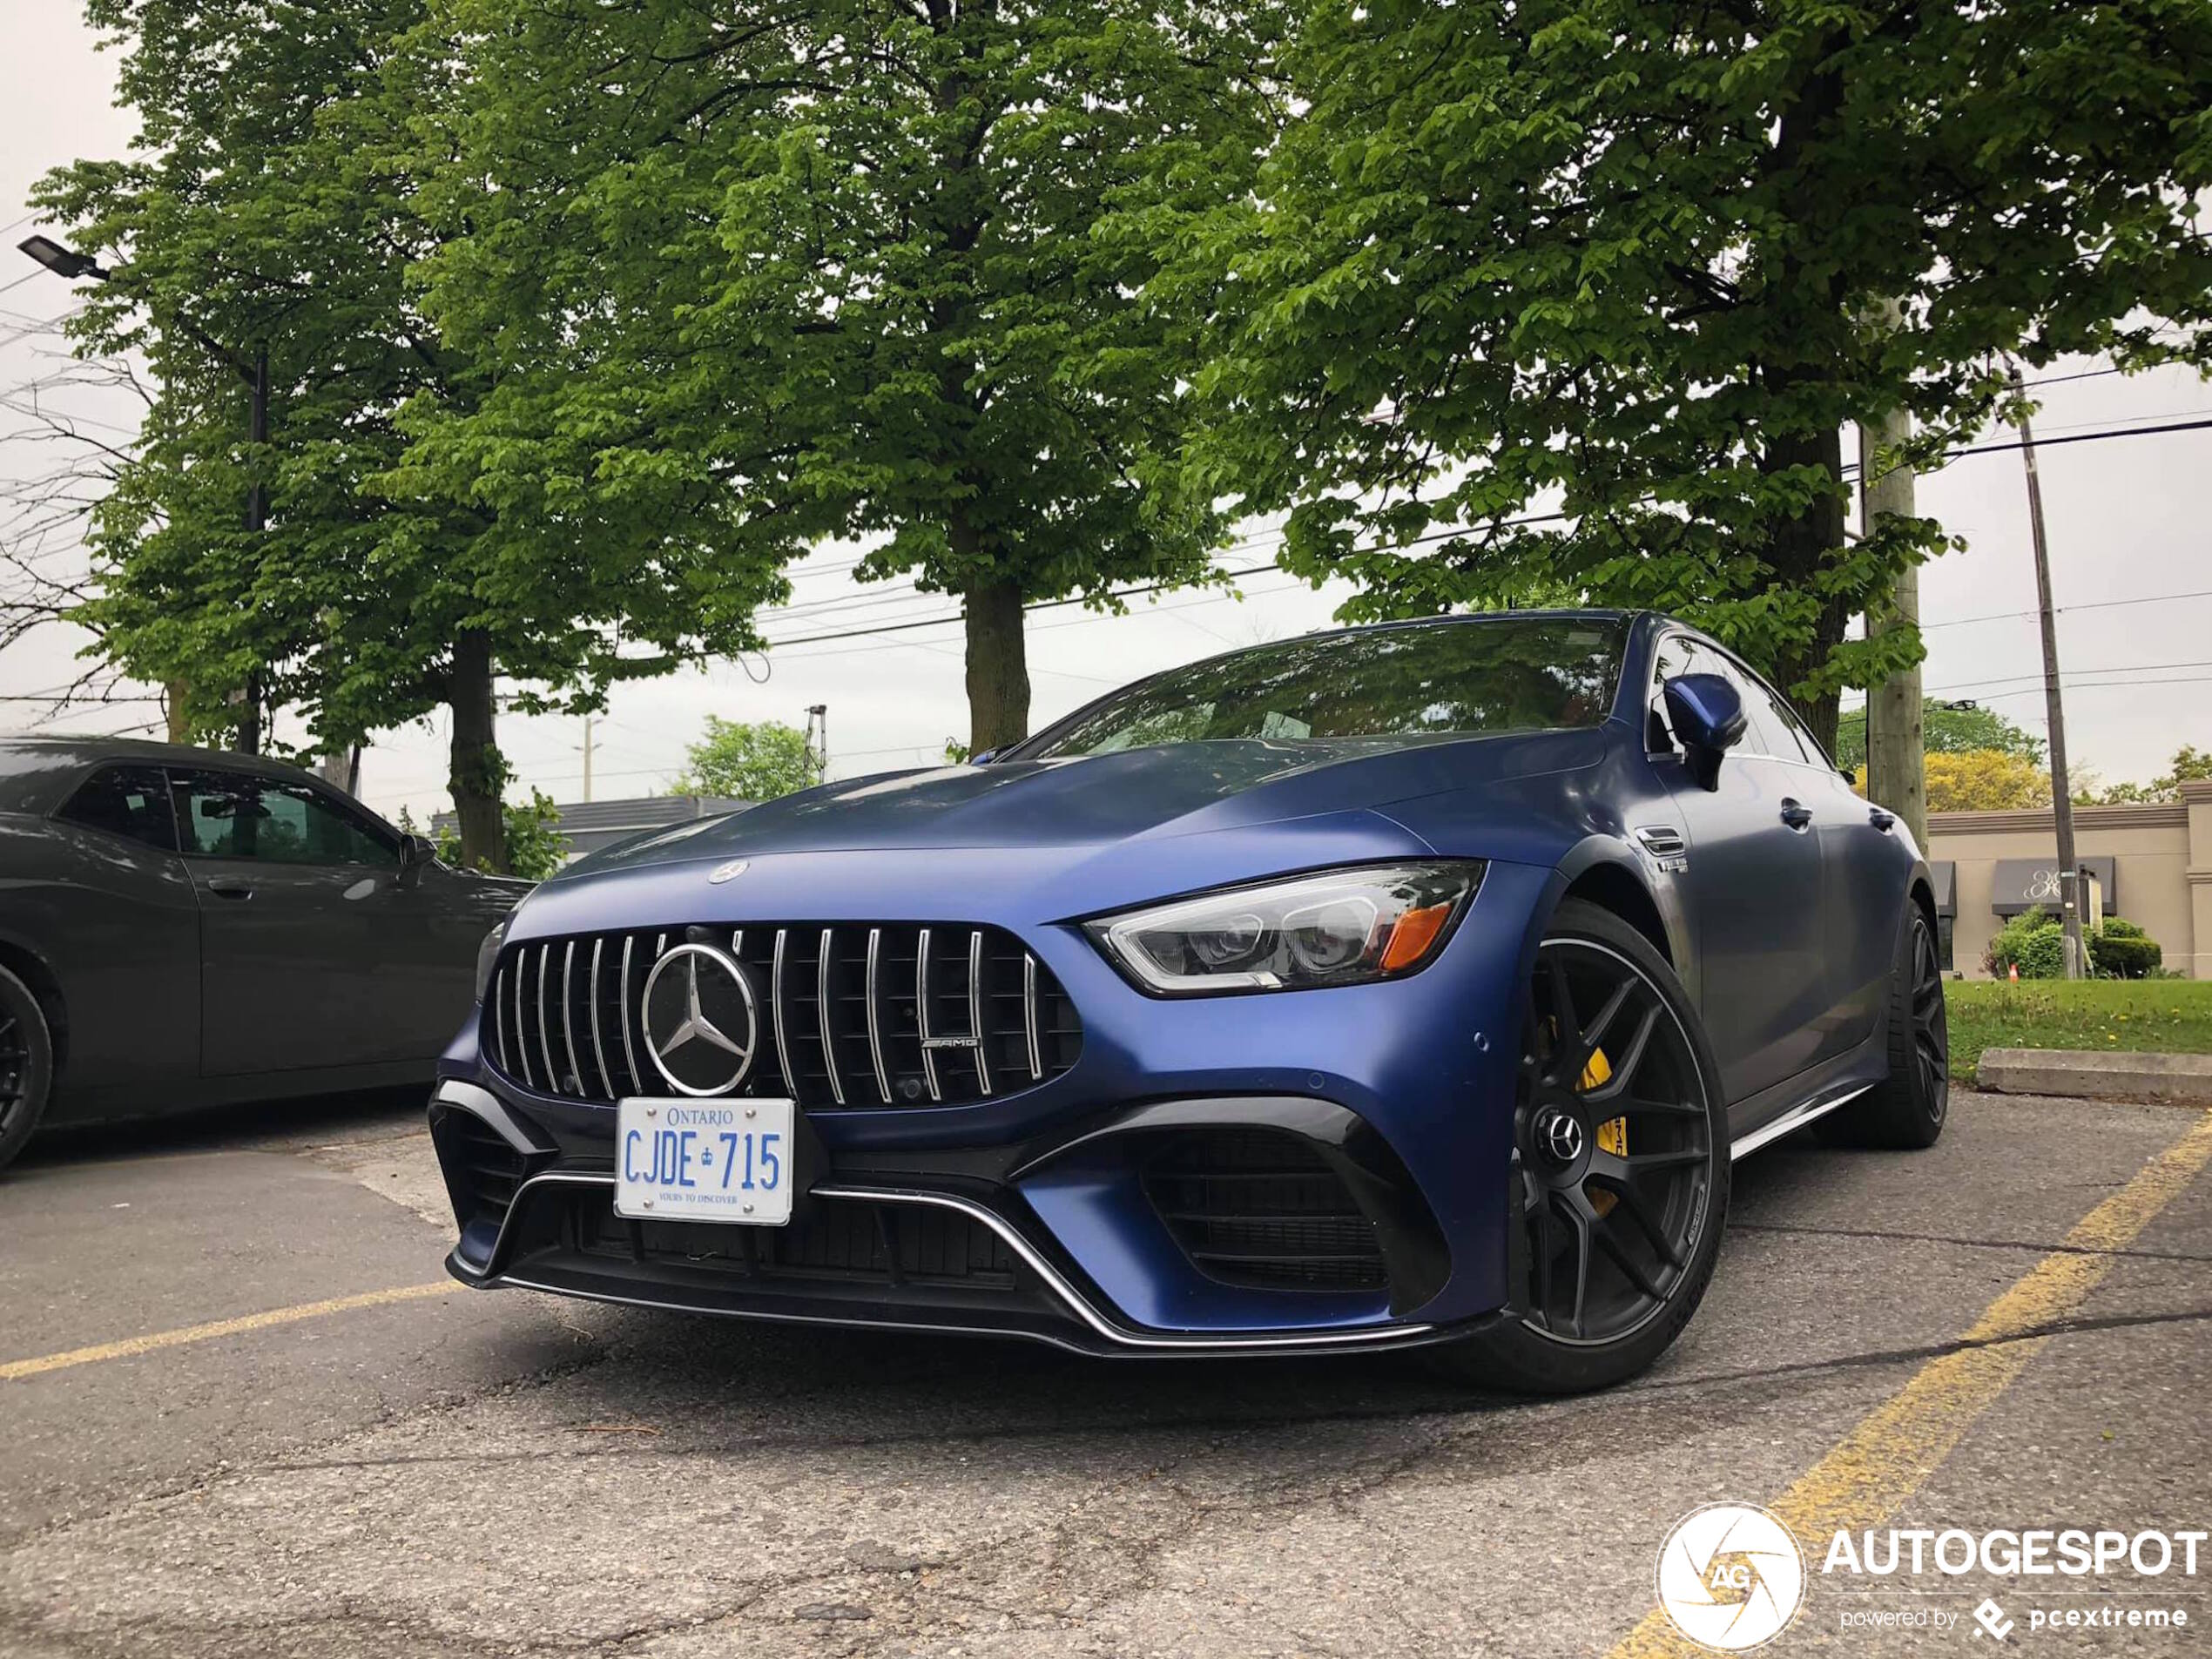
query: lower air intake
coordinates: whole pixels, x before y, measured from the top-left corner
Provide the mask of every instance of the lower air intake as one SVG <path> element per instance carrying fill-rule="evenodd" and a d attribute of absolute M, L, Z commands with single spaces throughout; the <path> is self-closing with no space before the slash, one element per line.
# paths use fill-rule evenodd
<path fill-rule="evenodd" d="M 1168 1143 L 1144 1169 L 1143 1185 L 1148 1199 L 1196 1268 L 1217 1282 L 1246 1288 L 1344 1291 L 1386 1289 L 1387 1278 L 1377 1233 L 1335 1171 L 1304 1139 L 1286 1132 L 1263 1129 L 1223 1128 L 1192 1130 Z"/>

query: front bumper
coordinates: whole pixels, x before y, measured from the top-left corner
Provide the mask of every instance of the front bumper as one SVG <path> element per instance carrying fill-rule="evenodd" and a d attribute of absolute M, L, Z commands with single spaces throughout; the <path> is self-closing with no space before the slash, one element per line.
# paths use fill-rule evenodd
<path fill-rule="evenodd" d="M 1336 1352 L 1441 1341 L 1491 1318 L 1503 1298 L 1514 1058 L 1526 928 L 1542 873 L 1494 864 L 1473 909 L 1434 965 L 1406 981 L 1325 991 L 1163 1002 L 1134 991 L 1072 929 L 1021 929 L 1082 1013 L 1082 1054 L 1071 1070 L 1040 1086 L 967 1105 L 801 1113 L 805 1194 L 788 1229 L 620 1220 L 612 1215 L 613 1107 L 522 1088 L 478 1057 L 473 1029 L 447 1055 L 431 1105 L 432 1129 L 462 1231 L 448 1265 L 462 1282 L 762 1318 L 1029 1337 L 1087 1352 L 1114 1355 Z M 1274 1194 L 1276 1215 L 1225 1197 L 1239 1190 Z"/>

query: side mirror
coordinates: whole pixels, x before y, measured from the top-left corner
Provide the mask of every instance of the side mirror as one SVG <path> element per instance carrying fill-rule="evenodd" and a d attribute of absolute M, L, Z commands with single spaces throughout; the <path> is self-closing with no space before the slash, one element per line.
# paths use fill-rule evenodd
<path fill-rule="evenodd" d="M 423 867 L 435 861 L 435 853 L 431 843 L 421 835 L 410 833 L 402 833 L 400 838 L 399 860 L 399 879 L 404 884 L 418 878 Z"/>
<path fill-rule="evenodd" d="M 1716 787 L 1719 765 L 1723 752 L 1740 740 L 1746 728 L 1746 718 L 1739 691 L 1730 680 L 1721 675 L 1694 673 L 1672 678 L 1664 683 L 1662 693 L 1671 726 L 1687 751 L 1686 759 L 1697 782 L 1708 791 Z"/>
<path fill-rule="evenodd" d="M 992 750 L 972 755 L 969 759 L 968 764 L 974 765 L 982 765 L 990 762 L 998 751 Z"/>

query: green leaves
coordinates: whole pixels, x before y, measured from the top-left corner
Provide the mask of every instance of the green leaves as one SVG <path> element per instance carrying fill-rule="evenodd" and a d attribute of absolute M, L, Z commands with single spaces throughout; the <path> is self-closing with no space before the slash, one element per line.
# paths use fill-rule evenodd
<path fill-rule="evenodd" d="M 2197 0 L 2147 0 L 2086 8 L 2048 0 L 1891 8 L 1786 0 L 1711 9 L 1656 0 L 1520 0 L 1435 8 L 1410 0 L 1318 0 L 1283 62 L 1305 112 L 1266 158 L 1258 208 L 1213 214 L 1161 280 L 1164 292 L 1217 293 L 1217 360 L 1197 381 L 1212 411 L 1193 471 L 1247 510 L 1291 510 L 1291 568 L 1359 581 L 1359 617 L 1503 604 L 1551 584 L 1603 603 L 1662 604 L 1698 618 L 1780 674 L 1819 725 L 1832 721 L 1836 688 L 1879 673 L 1910 641 L 1845 644 L 1843 622 L 1944 543 L 1931 522 L 1896 523 L 1847 544 L 1842 428 L 1903 406 L 1919 421 L 1911 458 L 1923 463 L 1987 419 L 1999 396 L 1994 360 L 2110 349 L 2128 361 L 2212 361 L 2212 252 L 2194 220 L 2212 91 L 2212 10 Z M 1476 534 L 1418 542 L 1456 523 Z"/>
<path fill-rule="evenodd" d="M 687 749 L 688 772 L 671 786 L 671 792 L 760 802 L 806 788 L 821 780 L 806 732 L 780 723 L 745 724 L 708 716 L 702 739 Z"/>

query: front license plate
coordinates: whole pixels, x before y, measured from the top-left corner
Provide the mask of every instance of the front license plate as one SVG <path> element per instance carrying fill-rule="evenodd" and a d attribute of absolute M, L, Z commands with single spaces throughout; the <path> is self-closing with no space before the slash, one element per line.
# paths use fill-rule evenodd
<path fill-rule="evenodd" d="M 794 1103 L 789 1099 L 702 1100 L 631 1097 L 618 1102 L 615 1213 L 629 1218 L 701 1221 L 752 1225 L 783 1225 L 790 1221 L 798 1180 L 793 1139 Z"/>

